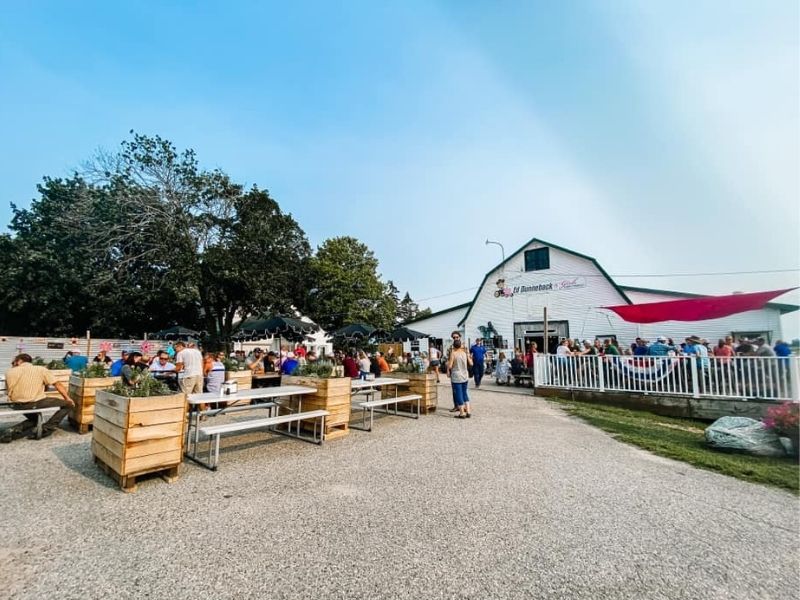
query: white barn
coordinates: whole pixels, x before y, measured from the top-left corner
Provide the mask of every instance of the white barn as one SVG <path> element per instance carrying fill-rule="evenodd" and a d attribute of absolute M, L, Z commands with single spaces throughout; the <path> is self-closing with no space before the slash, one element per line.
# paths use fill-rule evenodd
<path fill-rule="evenodd" d="M 637 336 L 652 340 L 660 334 L 679 342 L 689 335 L 698 335 L 712 342 L 731 334 L 738 338 L 761 335 L 773 342 L 781 337 L 781 315 L 798 309 L 796 305 L 769 303 L 763 308 L 719 319 L 696 322 L 668 322 L 640 325 L 624 321 L 611 311 L 598 307 L 690 298 L 700 295 L 618 285 L 592 257 L 534 238 L 486 274 L 472 302 L 437 312 L 427 317 L 407 323 L 412 328 L 428 334 L 432 337 L 447 340 L 452 330 L 460 330 L 469 341 L 482 337 L 493 338 L 496 346 L 507 349 L 525 347 L 534 340 L 542 350 L 544 341 L 544 316 L 546 308 L 549 337 L 549 348 L 552 353 L 560 338 L 594 339 L 614 336 L 623 344 L 629 344 Z"/>

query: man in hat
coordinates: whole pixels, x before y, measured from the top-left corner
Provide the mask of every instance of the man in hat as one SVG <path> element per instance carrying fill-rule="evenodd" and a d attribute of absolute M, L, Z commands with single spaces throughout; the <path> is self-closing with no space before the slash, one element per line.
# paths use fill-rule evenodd
<path fill-rule="evenodd" d="M 252 371 L 254 375 L 257 374 L 262 374 L 265 370 L 263 359 L 263 353 L 262 348 L 258 347 L 253 350 L 253 354 L 247 358 L 246 363 L 247 368 Z"/>
<path fill-rule="evenodd" d="M 670 348 L 667 344 L 667 338 L 664 336 L 658 336 L 655 342 L 649 346 L 648 351 L 648 356 L 669 356 Z"/>

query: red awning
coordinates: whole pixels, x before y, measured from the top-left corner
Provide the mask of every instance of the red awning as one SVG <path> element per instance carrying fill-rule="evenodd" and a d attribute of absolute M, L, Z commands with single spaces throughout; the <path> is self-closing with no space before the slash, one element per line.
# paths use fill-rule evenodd
<path fill-rule="evenodd" d="M 680 300 L 629 305 L 609 306 L 603 308 L 613 311 L 626 321 L 637 323 L 653 323 L 665 321 L 697 321 L 720 318 L 739 313 L 759 309 L 772 299 L 796 288 L 790 288 L 776 291 L 737 294 L 722 296 L 711 296 Z"/>

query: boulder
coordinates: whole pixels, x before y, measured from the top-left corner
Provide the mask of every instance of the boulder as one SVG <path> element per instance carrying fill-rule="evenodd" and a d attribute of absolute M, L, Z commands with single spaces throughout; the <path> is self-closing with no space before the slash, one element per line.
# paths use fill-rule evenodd
<path fill-rule="evenodd" d="M 745 452 L 753 455 L 779 457 L 787 454 L 778 436 L 770 430 L 761 422 L 750 418 L 726 416 L 718 419 L 705 430 L 705 438 L 710 447 L 721 450 Z"/>

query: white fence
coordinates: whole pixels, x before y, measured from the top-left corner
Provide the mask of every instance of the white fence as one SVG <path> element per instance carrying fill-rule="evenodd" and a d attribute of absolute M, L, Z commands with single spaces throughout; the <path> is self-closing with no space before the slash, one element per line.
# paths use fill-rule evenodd
<path fill-rule="evenodd" d="M 625 356 L 561 356 L 540 354 L 535 356 L 534 377 L 536 386 L 601 391 L 626 392 L 690 396 L 695 398 L 706 397 L 782 400 L 800 401 L 800 357 L 706 357 L 683 356 L 647 357 Z"/>

